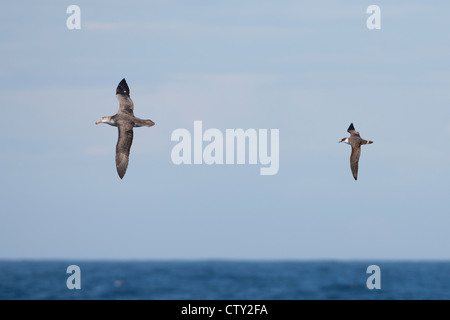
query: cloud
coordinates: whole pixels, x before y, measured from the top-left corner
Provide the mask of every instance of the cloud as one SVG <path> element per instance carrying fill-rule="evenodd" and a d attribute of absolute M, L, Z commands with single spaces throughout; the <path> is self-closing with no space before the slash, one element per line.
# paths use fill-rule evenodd
<path fill-rule="evenodd" d="M 93 21 L 87 21 L 89 22 L 84 22 L 82 25 L 82 29 L 91 30 L 110 31 L 112 31 L 117 29 L 121 27 L 121 25 L 116 23 L 105 22 Z"/>

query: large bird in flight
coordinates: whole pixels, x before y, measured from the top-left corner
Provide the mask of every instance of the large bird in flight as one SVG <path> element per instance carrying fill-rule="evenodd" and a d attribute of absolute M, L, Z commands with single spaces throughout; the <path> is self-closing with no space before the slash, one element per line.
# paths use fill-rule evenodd
<path fill-rule="evenodd" d="M 130 92 L 125 79 L 122 79 L 116 90 L 116 96 L 119 102 L 119 108 L 117 113 L 113 116 L 106 116 L 101 118 L 96 124 L 103 123 L 118 127 L 118 139 L 116 147 L 116 155 L 115 159 L 118 174 L 121 180 L 124 176 L 128 166 L 130 149 L 132 144 L 133 136 L 133 127 L 139 127 L 143 126 L 150 127 L 156 124 L 151 120 L 144 120 L 134 116 L 134 104 L 130 97 Z"/>
<path fill-rule="evenodd" d="M 347 131 L 349 132 L 351 136 L 349 137 L 344 138 L 339 142 L 344 142 L 352 146 L 352 150 L 350 158 L 350 164 L 352 173 L 355 180 L 357 180 L 358 168 L 358 164 L 360 156 L 361 150 L 361 145 L 366 144 L 372 144 L 373 142 L 374 141 L 365 140 L 361 138 L 359 132 L 356 131 L 353 125 L 353 123 L 352 122 Z"/>

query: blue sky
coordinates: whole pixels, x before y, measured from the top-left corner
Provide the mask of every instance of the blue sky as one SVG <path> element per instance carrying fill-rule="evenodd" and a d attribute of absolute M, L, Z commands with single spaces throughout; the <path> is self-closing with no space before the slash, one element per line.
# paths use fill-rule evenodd
<path fill-rule="evenodd" d="M 450 67 L 449 4 L 443 1 L 374 1 L 283 1 L 131 1 L 23 1 L 0 4 L 0 43 L 2 114 L 0 164 L 3 169 L 0 186 L 0 258 L 66 259 L 450 259 L 450 200 L 448 194 L 450 171 Z M 202 120 L 204 128 L 280 129 L 280 169 L 276 176 L 260 176 L 259 165 L 173 165 L 170 156 L 175 143 L 170 140 L 173 130 L 184 127 L 192 132 L 194 120 Z M 114 160 L 117 128 L 95 124 L 96 119 L 117 112 L 116 86 L 124 76 L 129 84 L 136 116 L 155 121 L 155 127 L 135 129 L 128 170 L 123 180 L 117 176 Z M 362 148 L 358 181 L 354 182 L 349 167 L 350 146 L 338 143 L 352 121 L 362 137 L 375 142 Z M 373 3 L 381 7 L 381 30 L 366 29 L 367 7 Z M 67 9 L 72 3 L 81 7 L 81 30 L 66 29 Z"/>

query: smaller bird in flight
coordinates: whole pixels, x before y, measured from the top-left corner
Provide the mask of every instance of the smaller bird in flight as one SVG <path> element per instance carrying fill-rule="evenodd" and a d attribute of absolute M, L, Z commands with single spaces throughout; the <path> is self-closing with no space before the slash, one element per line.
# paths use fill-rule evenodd
<path fill-rule="evenodd" d="M 352 150 L 350 158 L 350 165 L 353 176 L 355 180 L 357 180 L 358 168 L 358 164 L 360 156 L 361 150 L 361 145 L 368 144 L 372 144 L 373 142 L 374 141 L 365 140 L 361 138 L 359 132 L 356 131 L 353 125 L 353 123 L 352 122 L 347 131 L 352 136 L 344 138 L 339 142 L 344 142 L 352 146 Z"/>
<path fill-rule="evenodd" d="M 128 166 L 130 150 L 133 138 L 133 127 L 139 127 L 143 126 L 150 127 L 156 124 L 151 120 L 144 120 L 134 116 L 134 104 L 130 97 L 130 92 L 125 79 L 122 79 L 116 90 L 116 96 L 119 102 L 119 108 L 117 113 L 113 116 L 106 116 L 97 121 L 96 124 L 103 123 L 118 127 L 118 140 L 116 146 L 116 157 L 115 157 L 117 172 L 121 180 L 124 176 Z"/>

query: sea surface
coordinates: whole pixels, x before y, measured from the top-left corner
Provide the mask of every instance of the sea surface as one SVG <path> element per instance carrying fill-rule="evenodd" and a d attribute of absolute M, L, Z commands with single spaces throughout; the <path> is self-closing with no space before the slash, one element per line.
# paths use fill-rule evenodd
<path fill-rule="evenodd" d="M 450 300 L 450 262 L 409 262 L 319 261 L 211 261 L 16 261 L 0 260 L 0 299 L 26 300 L 77 299 L 99 300 L 109 299 L 182 300 L 319 300 L 331 299 L 338 300 L 356 299 L 369 300 L 376 299 L 389 300 L 393 299 L 410 300 Z M 367 273 L 367 268 L 371 265 L 378 265 L 380 289 L 368 289 L 367 282 L 372 275 L 371 282 L 375 284 L 372 273 Z M 81 289 L 69 289 L 67 283 L 76 284 L 75 274 L 67 273 L 67 268 L 73 264 L 79 267 L 78 279 Z"/>

